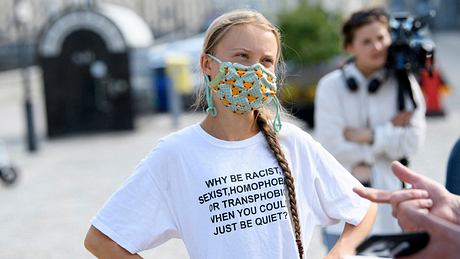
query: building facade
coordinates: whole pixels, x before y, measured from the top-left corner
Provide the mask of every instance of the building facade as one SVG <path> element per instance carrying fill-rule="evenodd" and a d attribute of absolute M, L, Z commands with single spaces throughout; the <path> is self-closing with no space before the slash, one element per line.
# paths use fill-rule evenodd
<path fill-rule="evenodd" d="M 171 34 L 175 37 L 183 37 L 203 31 L 216 16 L 228 10 L 246 8 L 255 9 L 263 13 L 271 20 L 276 22 L 277 12 L 293 8 L 304 1 L 313 4 L 319 4 L 329 11 L 346 15 L 364 6 L 377 5 L 385 5 L 387 1 L 383 0 L 372 1 L 364 0 L 243 0 L 236 1 L 232 0 L 170 0 L 166 1 L 158 0 L 0 0 L 0 45 L 14 42 L 24 31 L 18 33 L 17 28 L 27 29 L 26 33 L 33 41 L 39 33 L 50 16 L 58 15 L 62 9 L 77 5 L 87 5 L 105 3 L 120 5 L 131 9 L 144 18 L 156 38 Z"/>

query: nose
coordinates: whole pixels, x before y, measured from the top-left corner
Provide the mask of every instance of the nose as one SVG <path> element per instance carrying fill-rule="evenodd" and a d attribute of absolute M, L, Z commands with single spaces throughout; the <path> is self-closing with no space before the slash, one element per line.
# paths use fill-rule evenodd
<path fill-rule="evenodd" d="M 383 44 L 379 41 L 377 41 L 373 43 L 373 48 L 378 51 L 382 50 L 383 46 Z"/>

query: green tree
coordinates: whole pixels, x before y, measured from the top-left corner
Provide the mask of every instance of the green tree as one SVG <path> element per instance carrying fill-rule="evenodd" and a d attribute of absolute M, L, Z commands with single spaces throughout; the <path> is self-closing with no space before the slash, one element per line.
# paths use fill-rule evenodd
<path fill-rule="evenodd" d="M 286 61 L 295 63 L 299 65 L 308 65 L 317 64 L 330 58 L 340 53 L 341 51 L 339 31 L 339 20 L 337 15 L 329 14 L 324 11 L 321 7 L 317 5 L 313 6 L 306 3 L 301 3 L 296 9 L 287 11 L 280 13 L 278 21 L 283 37 L 283 53 Z"/>

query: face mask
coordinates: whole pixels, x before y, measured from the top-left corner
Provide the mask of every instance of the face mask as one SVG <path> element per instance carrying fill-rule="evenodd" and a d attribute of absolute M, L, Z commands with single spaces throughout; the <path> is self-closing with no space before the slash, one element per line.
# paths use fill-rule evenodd
<path fill-rule="evenodd" d="M 246 66 L 238 63 L 224 62 L 210 54 L 206 54 L 220 64 L 219 72 L 211 82 L 206 74 L 205 76 L 206 88 L 206 98 L 208 107 L 206 111 L 214 118 L 217 114 L 211 96 L 212 90 L 216 95 L 224 104 L 228 109 L 237 114 L 243 114 L 260 108 L 274 102 L 276 109 L 276 116 L 273 123 L 273 129 L 277 132 L 281 129 L 280 112 L 280 104 L 276 96 L 277 87 L 276 82 L 276 76 L 259 63 L 250 66 Z"/>

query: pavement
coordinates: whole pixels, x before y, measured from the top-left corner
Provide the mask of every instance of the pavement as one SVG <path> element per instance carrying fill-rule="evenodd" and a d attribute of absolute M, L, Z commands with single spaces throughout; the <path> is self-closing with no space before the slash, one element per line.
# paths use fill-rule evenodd
<path fill-rule="evenodd" d="M 22 93 L 20 73 L 16 71 L 0 73 L 0 139 L 6 143 L 11 159 L 20 169 L 19 181 L 12 186 L 0 186 L 0 258 L 8 259 L 29 258 L 93 258 L 82 245 L 91 218 L 115 190 L 129 175 L 136 165 L 158 141 L 162 137 L 175 130 L 172 118 L 167 114 L 158 114 L 144 115 L 138 118 L 136 130 L 132 132 L 104 133 L 68 137 L 50 140 L 45 137 L 45 121 L 40 70 L 33 68 L 32 73 L 32 87 L 37 129 L 39 140 L 39 152 L 27 153 L 24 138 L 24 115 L 22 107 Z M 436 34 L 438 62 L 452 88 L 452 94 L 443 100 L 447 116 L 438 118 L 428 118 L 427 140 L 424 147 L 412 159 L 412 168 L 444 184 L 447 158 L 452 145 L 460 135 L 460 74 L 458 70 L 460 63 L 460 52 L 456 45 L 460 40 L 460 32 Z M 159 247 L 141 254 L 146 258 L 159 258 L 166 259 L 189 258 L 181 240 L 171 240 Z M 319 231 L 316 231 L 308 250 L 309 258 L 320 258 L 324 256 L 325 250 L 321 242 Z M 204 118 L 204 113 L 184 113 L 179 120 L 179 128 L 198 122 Z"/>

